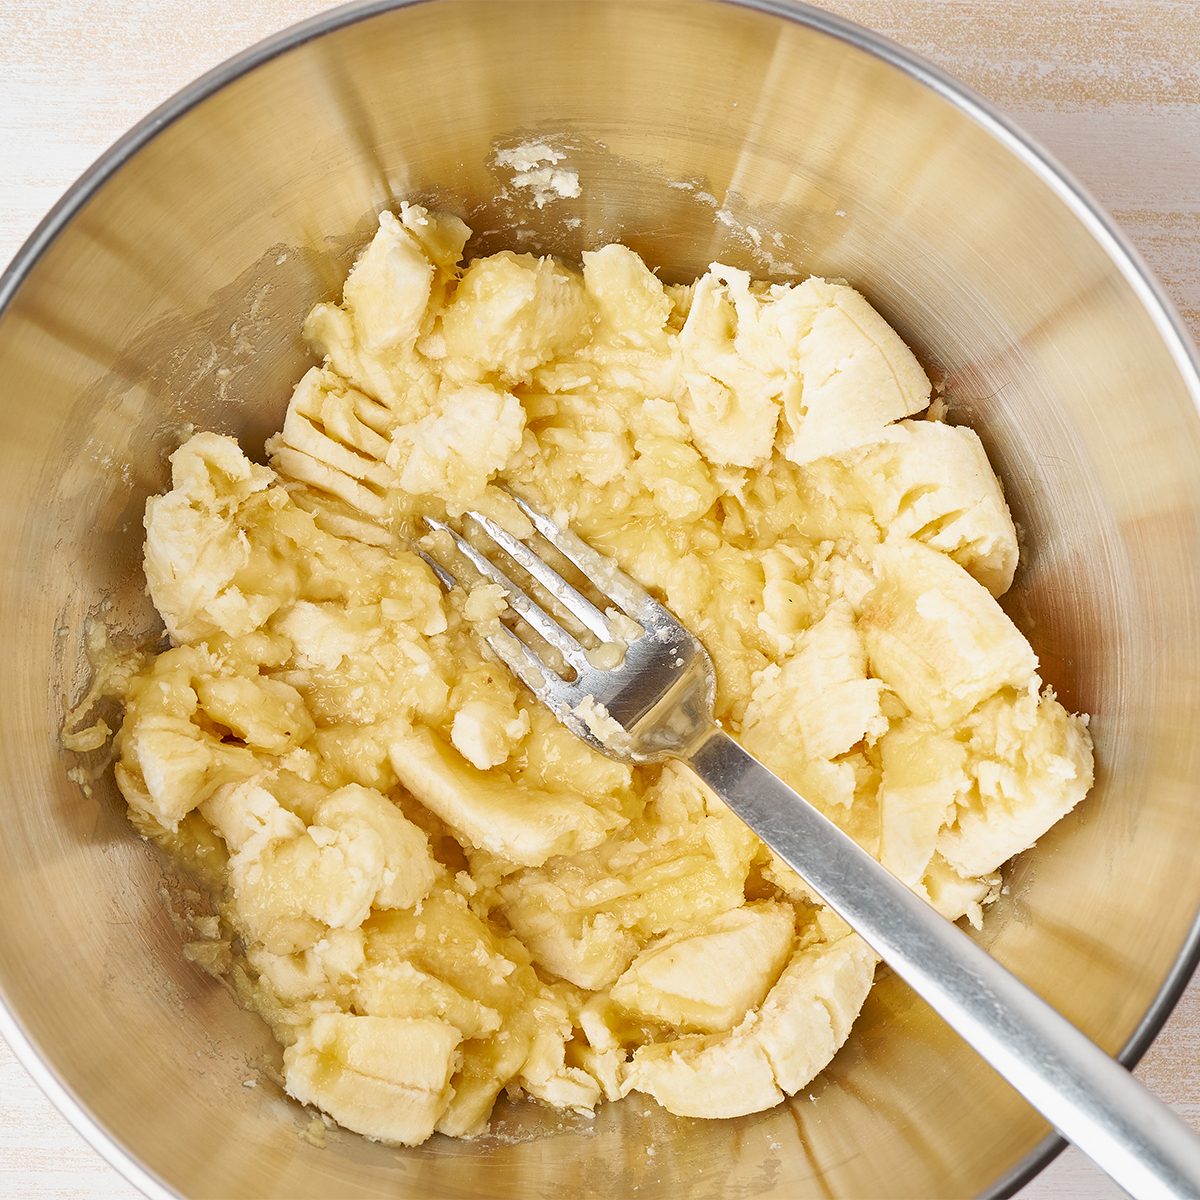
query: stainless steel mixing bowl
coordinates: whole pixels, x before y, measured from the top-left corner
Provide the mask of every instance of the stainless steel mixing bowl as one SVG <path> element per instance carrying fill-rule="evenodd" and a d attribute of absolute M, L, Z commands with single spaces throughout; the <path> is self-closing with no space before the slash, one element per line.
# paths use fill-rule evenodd
<path fill-rule="evenodd" d="M 467 214 L 484 250 L 512 244 L 568 255 L 619 237 L 675 278 L 693 277 L 716 257 L 776 278 L 809 271 L 847 278 L 866 292 L 944 384 L 952 414 L 984 435 L 1024 531 L 1025 563 L 1010 603 L 1067 703 L 1091 711 L 1102 773 L 1092 798 L 1015 864 L 981 940 L 1107 1050 L 1136 1059 L 1191 971 L 1197 946 L 1200 604 L 1193 558 L 1200 544 L 1200 381 L 1178 321 L 1127 246 L 1069 179 L 979 101 L 909 54 L 825 14 L 783 3 L 461 1 L 343 8 L 255 48 L 180 94 L 112 149 L 55 209 L 0 282 L 0 623 L 4 692 L 0 700 L 0 987 L 8 1010 L 0 1027 L 63 1110 L 112 1161 L 149 1193 L 218 1197 L 652 1196 L 958 1196 L 1010 1188 L 1047 1158 L 1046 1126 L 893 978 L 883 975 L 847 1045 L 810 1092 L 773 1111 L 719 1124 L 675 1119 L 635 1100 L 604 1108 L 593 1122 L 515 1106 L 500 1115 L 498 1137 L 398 1151 L 341 1133 L 303 1140 L 308 1118 L 268 1078 L 277 1057 L 262 1025 L 181 956 L 154 856 L 132 835 L 109 779 L 83 795 L 56 738 L 64 701 L 83 681 L 80 629 L 89 612 L 138 630 L 154 624 L 138 576 L 141 511 L 186 423 L 230 431 L 254 446 L 279 423 L 289 386 L 307 363 L 299 322 L 314 300 L 332 295 L 379 206 L 416 196 Z M 543 136 L 567 152 L 583 194 L 538 208 L 493 164 L 496 148 Z"/>

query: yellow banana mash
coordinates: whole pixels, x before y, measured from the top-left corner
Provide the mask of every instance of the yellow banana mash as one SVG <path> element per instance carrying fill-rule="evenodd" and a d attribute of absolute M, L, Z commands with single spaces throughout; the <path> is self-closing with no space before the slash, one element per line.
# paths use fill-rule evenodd
<path fill-rule="evenodd" d="M 228 437 L 199 432 L 172 455 L 172 488 L 146 504 L 145 577 L 172 644 L 123 681 L 116 777 L 135 825 L 213 889 L 219 919 L 200 922 L 188 954 L 228 978 L 281 1042 L 287 1091 L 364 1136 L 404 1144 L 483 1131 L 500 1090 L 583 1112 L 637 1089 L 679 1115 L 721 1118 L 765 1109 L 807 1085 L 842 1045 L 873 981 L 874 954 L 682 766 L 635 768 L 599 756 L 563 728 L 488 654 L 481 635 L 506 607 L 494 585 L 446 595 L 414 548 L 424 513 L 456 521 L 468 507 L 485 511 L 521 537 L 531 532 L 500 482 L 570 526 L 661 598 L 704 642 L 717 666 L 719 719 L 752 751 L 948 917 L 979 921 L 1005 862 L 1077 805 L 1093 781 L 1090 736 L 1038 677 L 1035 653 L 995 600 L 1011 584 L 1019 549 L 1002 491 L 974 432 L 929 418 L 930 384 L 913 354 L 857 291 L 819 279 L 770 286 L 718 264 L 691 286 L 664 286 L 633 251 L 615 243 L 583 256 L 582 269 L 508 252 L 459 265 L 470 230 L 458 219 L 405 204 L 387 213 L 346 280 L 342 302 L 316 306 L 305 331 L 321 362 L 301 378 L 262 466 Z"/>

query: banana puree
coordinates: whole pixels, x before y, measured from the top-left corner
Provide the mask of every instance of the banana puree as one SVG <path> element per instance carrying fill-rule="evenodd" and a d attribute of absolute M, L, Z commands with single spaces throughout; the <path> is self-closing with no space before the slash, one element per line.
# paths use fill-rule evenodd
<path fill-rule="evenodd" d="M 1037 656 L 997 602 L 1017 568 L 1018 544 L 1001 488 L 975 433 L 930 416 L 930 383 L 911 351 L 856 290 L 820 279 L 770 286 L 718 263 L 691 286 L 664 286 L 634 252 L 616 243 L 584 255 L 581 269 L 510 252 L 459 265 L 469 230 L 459 219 L 405 204 L 387 213 L 347 278 L 341 302 L 317 305 L 305 327 L 319 362 L 300 380 L 262 466 L 228 437 L 198 432 L 173 454 L 171 489 L 146 504 L 145 574 L 171 646 L 121 674 L 116 776 L 135 826 L 210 887 L 217 911 L 198 924 L 187 953 L 227 979 L 281 1042 L 287 1091 L 364 1136 L 404 1144 L 481 1132 L 501 1090 L 581 1112 L 639 1090 L 678 1115 L 721 1118 L 763 1110 L 808 1084 L 842 1045 L 873 982 L 874 954 L 683 767 L 635 768 L 600 756 L 569 734 L 488 654 L 479 634 L 505 607 L 495 587 L 445 595 L 413 547 L 425 513 L 452 520 L 480 508 L 522 537 L 531 533 L 500 483 L 571 526 L 662 599 L 710 650 L 719 680 L 717 716 L 737 738 L 947 917 L 979 921 L 1006 862 L 1081 801 L 1093 778 L 1087 721 L 1066 711 L 1039 676 Z"/>

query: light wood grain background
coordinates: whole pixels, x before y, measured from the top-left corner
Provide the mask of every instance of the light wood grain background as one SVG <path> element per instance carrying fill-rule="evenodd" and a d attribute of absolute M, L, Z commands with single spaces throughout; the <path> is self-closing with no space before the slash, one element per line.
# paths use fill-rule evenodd
<path fill-rule="evenodd" d="M 828 0 L 825 6 L 883 32 L 947 68 L 1007 111 L 1054 152 L 1117 217 L 1169 290 L 1196 337 L 1200 332 L 1200 4 L 1195 0 Z M 237 50 L 327 6 L 313 0 L 0 0 L 0 262 L 5 261 L 78 173 L 131 124 L 182 85 Z M 0 1196 L 34 1200 L 125 1200 L 139 1195 L 68 1126 L 0 1041 Z M 1195 980 L 1137 1074 L 1200 1128 L 1200 982 Z M 1089 1200 L 1119 1195 L 1079 1153 L 1070 1149 L 1021 1193 L 1021 1200 Z"/>

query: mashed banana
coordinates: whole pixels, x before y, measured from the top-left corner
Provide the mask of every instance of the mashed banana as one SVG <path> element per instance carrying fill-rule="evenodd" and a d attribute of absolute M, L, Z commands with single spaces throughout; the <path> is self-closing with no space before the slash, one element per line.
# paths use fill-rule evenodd
<path fill-rule="evenodd" d="M 566 731 L 489 656 L 479 634 L 505 607 L 496 587 L 446 595 L 413 547 L 423 513 L 452 519 L 481 508 L 520 536 L 530 531 L 500 481 L 574 528 L 658 595 L 707 645 L 719 676 L 718 716 L 738 739 L 948 917 L 979 919 L 1004 863 L 1074 807 L 1093 780 L 1089 735 L 1040 682 L 1034 652 L 994 599 L 1011 584 L 1018 545 L 1001 489 L 974 432 L 923 417 L 931 388 L 915 357 L 857 291 L 819 279 L 770 287 L 718 264 L 692 286 L 664 286 L 633 252 L 617 244 L 583 255 L 582 270 L 511 252 L 458 265 L 469 232 L 459 219 L 404 205 L 387 213 L 347 279 L 342 302 L 314 308 L 305 330 L 322 361 L 299 381 L 265 467 L 250 462 L 231 438 L 199 432 L 172 455 L 172 489 L 146 504 L 145 574 L 172 647 L 117 679 L 126 714 L 116 739 L 116 776 L 136 827 L 209 883 L 219 901 L 219 921 L 201 922 L 188 954 L 228 977 L 281 1041 L 288 1092 L 368 1137 L 403 1143 L 482 1131 L 501 1089 L 581 1112 L 639 1089 L 675 1113 L 715 1118 L 762 1110 L 807 1084 L 843 1043 L 873 981 L 874 954 L 683 767 L 635 768 L 601 757 Z"/>

